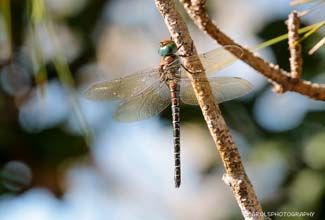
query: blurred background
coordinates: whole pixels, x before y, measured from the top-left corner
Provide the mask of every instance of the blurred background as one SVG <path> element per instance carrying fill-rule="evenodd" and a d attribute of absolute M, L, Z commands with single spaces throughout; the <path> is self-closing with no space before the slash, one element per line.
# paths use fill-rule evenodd
<path fill-rule="evenodd" d="M 121 220 L 154 219 L 194 219 L 228 220 L 243 219 L 230 189 L 221 180 L 224 170 L 217 151 L 198 107 L 181 105 L 182 186 L 175 190 L 173 180 L 173 154 L 171 112 L 169 108 L 157 117 L 134 123 L 120 123 L 113 120 L 112 115 L 118 103 L 90 101 L 83 98 L 83 92 L 90 84 L 99 80 L 117 78 L 142 69 L 157 67 L 160 59 L 157 52 L 160 41 L 170 37 L 153 0 L 28 0 L 0 0 L 0 220 L 93 220 L 116 219 Z M 221 109 L 241 154 L 246 169 L 265 211 L 316 212 L 314 217 L 294 217 L 290 219 L 325 219 L 325 104 L 291 92 L 280 95 L 275 94 L 266 79 L 242 62 L 237 62 L 215 74 L 229 76 L 239 76 L 248 80 L 254 85 L 254 91 L 245 97 L 222 104 Z M 288 32 L 284 23 L 291 10 L 303 10 L 313 6 L 315 2 L 292 8 L 289 1 L 249 1 L 231 0 L 227 1 L 208 1 L 208 10 L 221 29 L 243 45 L 250 47 Z M 321 29 L 303 42 L 303 78 L 315 82 L 325 82 L 325 47 L 321 48 L 310 57 L 306 52 L 324 36 L 325 29 Z M 261 56 L 289 71 L 289 56 L 287 41 L 275 45 L 259 51 Z M 199 53 L 215 49 L 218 45 L 194 26 L 179 4 L 179 8 L 187 22 Z M 318 7 L 302 18 L 303 26 L 317 23 L 325 20 L 325 7 Z M 272 217 L 272 219 L 286 219 L 283 217 Z"/>

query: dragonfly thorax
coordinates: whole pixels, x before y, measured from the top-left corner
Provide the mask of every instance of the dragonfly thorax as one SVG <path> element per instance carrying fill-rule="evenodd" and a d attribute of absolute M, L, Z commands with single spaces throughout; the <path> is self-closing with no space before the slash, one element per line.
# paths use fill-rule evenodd
<path fill-rule="evenodd" d="M 160 64 L 161 72 L 161 77 L 162 81 L 168 82 L 178 80 L 179 76 L 178 76 L 180 68 L 180 61 L 178 56 L 174 54 L 172 55 L 162 57 Z"/>
<path fill-rule="evenodd" d="M 162 69 L 165 69 L 173 67 L 179 67 L 179 57 L 177 55 L 173 54 L 174 55 L 163 56 L 160 62 L 160 65 Z"/>
<path fill-rule="evenodd" d="M 167 83 L 174 81 L 176 81 L 178 77 L 178 73 L 180 69 L 180 64 L 179 57 L 176 53 L 178 49 L 174 41 L 170 40 L 165 40 L 160 42 L 160 47 L 158 51 L 158 52 L 162 58 L 160 63 L 161 73 L 160 72 L 161 77 L 161 81 L 165 81 Z"/>

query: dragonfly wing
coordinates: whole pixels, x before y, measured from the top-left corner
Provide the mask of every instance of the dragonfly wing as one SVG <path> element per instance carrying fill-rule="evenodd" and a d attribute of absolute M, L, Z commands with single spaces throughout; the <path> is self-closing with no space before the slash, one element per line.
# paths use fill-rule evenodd
<path fill-rule="evenodd" d="M 159 114 L 162 111 L 170 104 L 170 96 L 169 89 L 165 83 L 158 84 L 160 83 L 156 83 L 141 93 L 136 96 L 126 100 L 120 104 L 115 113 L 114 118 L 119 121 L 128 122 L 144 120 Z"/>
<path fill-rule="evenodd" d="M 253 88 L 252 84 L 246 80 L 238 77 L 208 77 L 209 81 L 213 94 L 216 99 L 217 103 L 225 102 L 245 95 L 250 92 Z M 194 105 L 198 105 L 198 103 L 191 84 L 189 79 L 182 79 L 181 84 L 181 99 L 184 103 Z"/>
<path fill-rule="evenodd" d="M 86 90 L 85 96 L 90 99 L 102 101 L 110 101 L 128 99 L 126 98 L 135 96 L 143 91 L 154 83 L 160 80 L 160 70 L 158 67 L 157 69 L 153 69 L 146 71 L 142 71 L 128 76 L 113 80 L 105 81 L 100 82 L 96 83 Z"/>
<path fill-rule="evenodd" d="M 206 73 L 212 73 L 217 71 L 223 68 L 227 65 L 232 63 L 238 59 L 224 48 L 230 47 L 234 50 L 238 50 L 242 52 L 241 48 L 238 47 L 233 45 L 228 45 L 230 46 L 220 47 L 208 52 L 200 54 L 199 57 L 205 70 L 206 70 Z M 183 68 L 182 69 L 182 74 L 185 75 L 187 71 Z"/>

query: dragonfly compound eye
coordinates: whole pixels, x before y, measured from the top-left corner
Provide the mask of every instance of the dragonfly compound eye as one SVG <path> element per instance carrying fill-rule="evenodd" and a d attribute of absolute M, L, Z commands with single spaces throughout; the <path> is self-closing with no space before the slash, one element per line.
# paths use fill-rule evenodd
<path fill-rule="evenodd" d="M 175 54 L 177 51 L 177 47 L 175 43 L 171 41 L 171 42 L 168 43 L 164 45 L 160 46 L 159 50 L 158 51 L 159 55 L 162 56 L 166 56 Z"/>

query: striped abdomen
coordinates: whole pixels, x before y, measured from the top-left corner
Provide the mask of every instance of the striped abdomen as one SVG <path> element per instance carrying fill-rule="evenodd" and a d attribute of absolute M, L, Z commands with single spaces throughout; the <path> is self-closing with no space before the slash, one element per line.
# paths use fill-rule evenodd
<path fill-rule="evenodd" d="M 181 170 L 180 149 L 180 95 L 179 97 L 180 91 L 180 85 L 178 81 L 179 80 L 174 80 L 170 82 L 169 81 L 169 85 L 171 96 L 171 102 L 172 116 L 173 132 L 174 152 L 175 166 L 174 177 L 175 183 L 175 187 L 179 187 L 181 183 Z"/>

